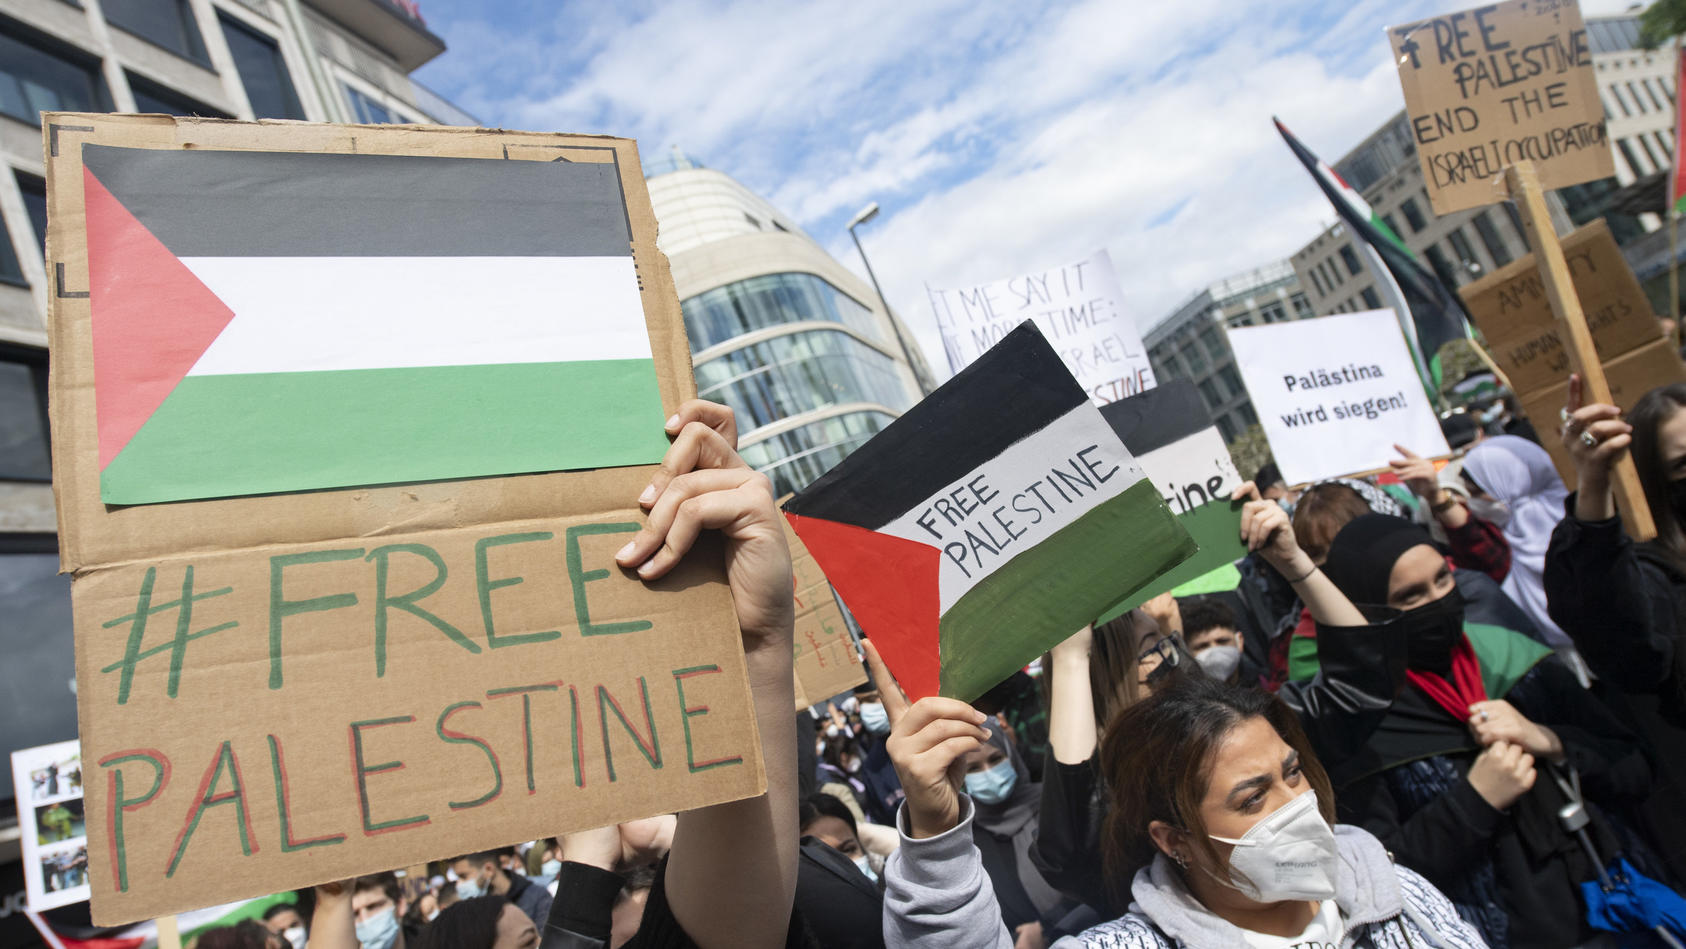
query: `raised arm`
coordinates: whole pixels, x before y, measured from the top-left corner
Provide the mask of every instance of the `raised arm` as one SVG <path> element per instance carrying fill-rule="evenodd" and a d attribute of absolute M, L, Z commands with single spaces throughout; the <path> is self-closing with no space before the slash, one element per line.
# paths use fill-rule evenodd
<path fill-rule="evenodd" d="M 1244 502 L 1241 521 L 1241 537 L 1250 551 L 1257 551 L 1293 588 L 1316 621 L 1325 625 L 1349 627 L 1366 625 L 1366 620 L 1361 613 L 1298 545 L 1287 515 L 1276 502 L 1262 499 L 1253 482 L 1245 482 L 1234 491 L 1232 499 Z"/>
<path fill-rule="evenodd" d="M 306 949 L 359 949 L 359 942 L 356 937 L 352 898 L 352 880 L 318 884 L 315 888 L 315 901 Z"/>
<path fill-rule="evenodd" d="M 768 793 L 756 798 L 701 808 L 679 815 L 665 877 L 666 898 L 675 919 L 692 941 L 703 947 L 784 945 L 789 928 L 799 856 L 794 705 L 792 569 L 769 479 L 749 468 L 735 450 L 730 408 L 693 400 L 667 426 L 678 433 L 652 483 L 639 500 L 649 511 L 648 525 L 616 556 L 619 563 L 651 581 L 664 575 L 688 552 L 703 529 L 718 530 L 725 538 L 725 566 L 740 626 L 768 783 Z"/>

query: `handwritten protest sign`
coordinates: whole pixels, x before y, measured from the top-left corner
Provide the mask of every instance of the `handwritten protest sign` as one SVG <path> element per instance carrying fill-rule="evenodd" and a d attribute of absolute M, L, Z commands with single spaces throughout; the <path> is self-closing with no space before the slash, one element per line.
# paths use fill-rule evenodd
<path fill-rule="evenodd" d="M 816 561 L 786 520 L 783 528 L 791 551 L 796 614 L 794 653 L 794 673 L 796 681 L 796 708 L 801 710 L 863 683 L 867 678 L 865 666 L 834 593 Z"/>
<path fill-rule="evenodd" d="M 662 449 L 661 419 L 694 390 L 680 312 L 630 140 L 447 128 L 347 127 L 81 114 L 45 116 L 48 179 L 54 483 L 64 570 L 71 571 L 93 920 L 108 925 L 758 793 L 765 787 L 736 622 L 717 547 L 703 546 L 668 577 L 648 585 L 613 565 L 613 553 L 643 521 L 635 501 Z M 451 305 L 428 316 L 429 331 L 394 332 L 373 297 L 339 279 L 331 258 L 365 232 L 379 236 L 381 257 L 358 257 L 371 272 L 431 267 L 427 290 Z M 506 369 L 479 375 L 470 407 L 393 400 L 416 370 L 464 371 L 429 337 L 452 315 L 478 346 L 505 345 Z M 472 421 L 502 439 L 559 439 L 557 451 L 485 467 L 428 439 Z M 346 200 L 316 162 L 326 157 L 374 164 L 411 185 L 386 203 Z M 496 276 L 496 260 L 527 247 L 574 276 L 538 294 Z M 262 288 L 296 282 L 341 317 L 333 328 L 303 314 L 289 334 Z M 554 339 L 534 346 L 524 367 L 509 342 L 543 340 L 548 325 L 584 354 L 609 336 L 642 356 L 606 355 L 596 367 L 558 365 Z M 215 442 L 243 417 L 270 435 L 228 444 L 237 458 L 218 458 Z M 251 338 L 271 338 L 305 362 L 264 368 Z M 378 364 L 325 368 L 309 362 L 311 352 L 368 354 Z M 634 408 L 607 428 L 582 416 L 621 396 Z M 600 274 L 573 269 L 582 250 L 616 252 Z M 224 496 L 310 487 L 319 455 L 334 475 L 306 493 Z M 321 425 L 317 455 L 276 457 Z M 359 450 L 414 436 L 414 445 L 386 459 Z M 515 396 L 552 391 L 543 421 Z M 477 182 L 450 203 L 432 189 L 446 180 Z M 515 209 L 535 200 L 547 211 L 542 227 Z M 601 436 L 625 452 L 591 461 Z M 308 294 L 295 287 L 274 297 L 300 307 Z M 319 378 L 338 372 L 364 376 L 355 386 Z M 516 184 L 559 168 L 538 191 Z M 115 418 L 107 410 L 113 385 L 126 402 Z M 426 210 L 428 233 L 404 234 Z M 212 261 L 219 233 L 231 257 Z M 537 311 L 487 317 L 505 305 Z M 152 414 L 132 414 L 144 394 Z"/>
<path fill-rule="evenodd" d="M 1629 406 L 1643 393 L 1658 386 L 1686 380 L 1686 370 L 1663 335 L 1648 300 L 1603 220 L 1587 224 L 1561 240 L 1562 249 L 1575 295 L 1579 298 L 1592 341 L 1617 405 Z M 1542 433 L 1555 431 L 1566 399 L 1567 377 L 1574 368 L 1532 254 L 1528 255 L 1461 289 L 1460 295 L 1535 428 Z M 1555 438 L 1542 439 L 1567 483 L 1573 483 L 1572 463 Z"/>
<path fill-rule="evenodd" d="M 1185 585 L 1230 566 L 1248 552 L 1240 539 L 1240 505 L 1229 502 L 1230 496 L 1243 480 L 1195 385 L 1189 380 L 1173 380 L 1135 396 L 1100 407 L 1100 411 L 1198 546 L 1198 552 L 1150 584 L 1106 610 L 1096 621 L 1104 622 L 1167 590 L 1180 593 Z"/>
<path fill-rule="evenodd" d="M 37 912 L 89 899 L 87 820 L 83 797 L 83 766 L 78 742 L 73 740 L 13 751 L 11 758 L 24 865 L 25 896 L 30 909 Z"/>
<path fill-rule="evenodd" d="M 1034 324 L 1026 323 L 784 505 L 786 515 L 905 689 L 915 698 L 938 693 L 971 701 L 1102 611 L 1194 554 L 1194 543 Z"/>
<path fill-rule="evenodd" d="M 1374 310 L 1228 331 L 1230 342 L 1275 459 L 1289 485 L 1305 483 L 1384 468 L 1397 454 L 1394 443 L 1409 445 L 1425 456 L 1449 453 L 1435 413 L 1422 388 L 1392 310 Z"/>
<path fill-rule="evenodd" d="M 1506 167 L 1527 159 L 1535 164 L 1543 188 L 1554 189 L 1614 175 L 1614 166 L 1584 23 L 1576 0 L 1508 0 L 1388 29 L 1429 197 L 1436 215 L 1497 202 L 1507 196 L 1501 180 Z"/>
<path fill-rule="evenodd" d="M 957 372 L 975 360 L 1025 320 L 1033 320 L 1075 378 L 1097 405 L 1138 394 L 1156 383 L 1138 328 L 1125 308 L 1123 293 L 1107 252 L 1103 250 L 1080 262 L 965 288 L 927 290 L 951 369 Z"/>

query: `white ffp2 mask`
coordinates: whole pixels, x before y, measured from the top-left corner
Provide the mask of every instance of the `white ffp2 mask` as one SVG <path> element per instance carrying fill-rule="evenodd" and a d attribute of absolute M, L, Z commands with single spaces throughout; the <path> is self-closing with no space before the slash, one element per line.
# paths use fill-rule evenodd
<path fill-rule="evenodd" d="M 1229 861 L 1231 885 L 1248 898 L 1264 903 L 1297 900 L 1317 901 L 1333 898 L 1339 857 L 1333 832 L 1318 810 L 1318 801 L 1315 792 L 1306 791 L 1261 820 L 1238 839 L 1211 837 L 1234 846 Z"/>

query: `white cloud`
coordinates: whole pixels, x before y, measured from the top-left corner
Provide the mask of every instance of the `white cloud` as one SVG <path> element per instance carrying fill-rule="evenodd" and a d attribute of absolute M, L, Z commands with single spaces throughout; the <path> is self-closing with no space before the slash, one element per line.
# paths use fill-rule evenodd
<path fill-rule="evenodd" d="M 789 213 L 850 267 L 860 266 L 841 225 L 860 206 L 877 199 L 884 214 L 860 233 L 892 303 L 910 322 L 935 369 L 946 370 L 921 285 L 958 286 L 1069 261 L 1107 247 L 1143 329 L 1207 283 L 1293 253 L 1333 219 L 1333 211 L 1279 139 L 1269 119 L 1276 114 L 1315 151 L 1333 162 L 1403 106 L 1382 29 L 1457 6 L 1441 0 L 1298 0 L 1125 3 L 1109 0 L 1051 3 L 873 0 L 844 4 L 797 4 L 752 0 L 686 0 L 657 7 L 532 3 L 531 14 L 468 0 L 429 0 L 427 13 L 453 49 L 423 77 L 488 121 L 515 127 L 607 132 L 638 137 L 645 155 L 664 153 L 671 143 L 741 180 Z M 1622 0 L 1585 0 L 1589 12 L 1621 12 Z"/>

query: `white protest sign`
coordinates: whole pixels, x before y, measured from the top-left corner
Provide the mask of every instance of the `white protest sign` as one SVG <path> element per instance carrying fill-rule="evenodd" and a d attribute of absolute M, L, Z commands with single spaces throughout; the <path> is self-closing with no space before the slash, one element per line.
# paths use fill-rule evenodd
<path fill-rule="evenodd" d="M 26 899 L 30 910 L 37 912 L 90 899 L 86 829 L 83 795 L 83 773 L 79 741 L 72 740 L 13 751 L 11 759 L 23 856 Z"/>
<path fill-rule="evenodd" d="M 1107 252 L 1102 250 L 1083 260 L 1055 268 L 1016 275 L 989 283 L 955 289 L 926 289 L 941 334 L 950 368 L 957 373 L 1024 321 L 1032 319 L 1094 403 L 1098 405 L 1135 395 L 1156 385 L 1153 372 L 1135 322 L 1125 309 L 1122 290 Z"/>
<path fill-rule="evenodd" d="M 1274 456 L 1287 483 L 1298 484 L 1385 468 L 1396 455 L 1394 443 L 1408 445 L 1424 456 L 1449 454 L 1436 414 L 1421 386 L 1392 310 L 1376 310 L 1231 330 L 1227 332 L 1239 367 Z"/>

